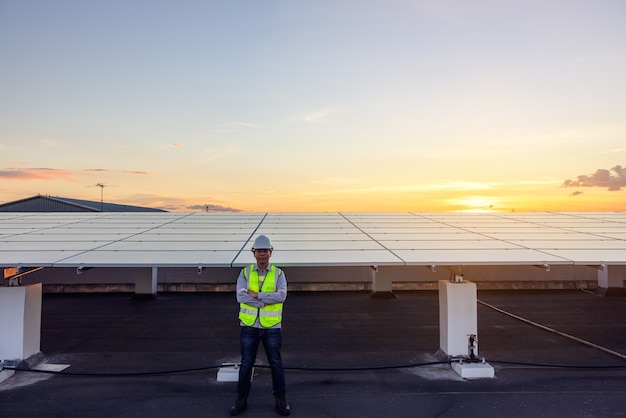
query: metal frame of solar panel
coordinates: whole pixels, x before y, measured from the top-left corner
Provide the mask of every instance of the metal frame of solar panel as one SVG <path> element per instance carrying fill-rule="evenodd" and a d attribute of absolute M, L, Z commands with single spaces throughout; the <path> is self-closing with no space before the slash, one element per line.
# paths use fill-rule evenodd
<path fill-rule="evenodd" d="M 287 266 L 321 266 L 474 265 L 601 264 L 626 265 L 626 213 L 535 213 L 239 213 L 0 213 L 0 265 L 4 266 L 91 267 L 193 267 L 198 265 L 219 267 L 240 266 L 252 262 L 251 242 L 257 234 L 266 234 L 272 238 L 275 249 L 273 262 Z"/>

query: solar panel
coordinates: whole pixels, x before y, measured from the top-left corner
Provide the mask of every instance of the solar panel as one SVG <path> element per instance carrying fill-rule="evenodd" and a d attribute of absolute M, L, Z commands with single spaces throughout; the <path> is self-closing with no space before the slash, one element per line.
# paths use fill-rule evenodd
<path fill-rule="evenodd" d="M 453 241 L 460 240 L 464 241 L 471 240 L 489 240 L 489 238 L 474 233 L 456 232 L 451 232 L 433 233 L 429 232 L 423 233 L 417 233 L 413 232 L 409 233 L 381 232 L 367 234 L 373 239 L 380 242 L 385 241 Z"/>
<path fill-rule="evenodd" d="M 447 249 L 445 250 L 422 249 L 418 250 L 397 250 L 393 252 L 408 265 L 540 265 L 544 263 L 555 264 L 571 264 L 569 260 L 558 256 L 529 249 L 490 249 L 486 250 L 474 249 Z"/>
<path fill-rule="evenodd" d="M 286 248 L 282 245 L 278 245 L 283 241 L 287 241 L 291 242 L 296 241 L 369 241 L 372 239 L 368 235 L 358 232 L 348 232 L 326 233 L 309 232 L 304 234 L 302 233 L 295 233 L 279 231 L 270 235 L 275 248 Z"/>
<path fill-rule="evenodd" d="M 107 244 L 98 250 L 109 251 L 178 251 L 239 251 L 242 245 L 241 242 L 233 241 L 178 241 L 174 242 L 166 241 L 149 241 L 145 242 L 139 241 L 124 241 Z"/>
<path fill-rule="evenodd" d="M 99 250 L 86 252 L 67 257 L 54 263 L 55 267 L 77 267 L 81 265 L 92 267 L 193 267 L 200 265 L 218 267 L 230 267 L 232 262 L 238 251 L 200 251 L 196 250 L 192 251 L 182 250 L 144 250 L 110 251 Z"/>
<path fill-rule="evenodd" d="M 626 251 L 626 241 L 610 240 L 560 240 L 556 241 L 546 240 L 511 240 L 511 242 L 529 248 L 544 250 L 567 250 L 571 249 L 586 250 L 619 250 Z"/>
<path fill-rule="evenodd" d="M 300 266 L 445 265 L 474 265 L 607 264 L 626 265 L 626 213 L 409 213 L 78 213 L 0 213 L 0 265 L 76 267 L 82 264 L 86 266 L 127 267 L 133 266 L 211 267 L 240 266 L 255 261 L 250 251 L 254 237 L 260 234 L 269 234 L 274 244 L 273 262 L 283 265 Z"/>
<path fill-rule="evenodd" d="M 626 265 L 626 250 L 622 249 L 559 249 L 557 250 L 545 250 L 546 252 L 558 257 L 565 259 L 570 260 L 575 264 L 586 265 L 611 264 L 618 265 Z"/>
<path fill-rule="evenodd" d="M 599 237 L 603 237 L 616 239 L 621 240 L 626 240 L 626 232 L 605 232 L 607 233 L 603 233 L 595 234 Z"/>
<path fill-rule="evenodd" d="M 390 252 L 385 250 L 326 250 L 304 251 L 282 250 L 275 251 L 272 257 L 272 262 L 282 266 L 361 266 L 384 265 L 403 265 L 402 260 Z M 233 263 L 234 266 L 243 266 L 254 262 L 255 261 L 251 252 L 247 251 L 240 254 Z"/>
<path fill-rule="evenodd" d="M 378 242 L 386 248 L 392 250 L 450 250 L 454 249 L 461 250 L 475 250 L 479 249 L 484 250 L 507 249 L 518 249 L 521 247 L 515 244 L 497 240 L 419 240 L 407 241 L 405 240 L 391 241 L 382 240 Z"/>
<path fill-rule="evenodd" d="M 88 251 L 109 244 L 105 241 L 96 242 L 92 241 L 64 241 L 61 246 L 56 241 L 16 241 L 12 242 L 4 241 L 0 241 L 0 252 L 6 251 L 27 253 L 33 251 L 57 251 L 61 249 L 63 251 Z"/>
<path fill-rule="evenodd" d="M 357 250 L 384 250 L 384 248 L 381 244 L 371 240 L 295 240 L 291 241 L 287 240 L 272 240 L 273 245 L 276 250 L 276 253 L 286 251 L 334 251 Z"/>
<path fill-rule="evenodd" d="M 53 267 L 59 261 L 69 256 L 81 254 L 81 251 L 62 251 L 64 250 L 48 251 L 37 250 L 29 251 L 10 251 L 0 251 L 0 266 L 10 267 L 11 266 L 37 267 L 41 266 L 46 267 Z"/>
<path fill-rule="evenodd" d="M 206 232 L 174 230 L 165 232 L 158 230 L 160 231 L 149 232 L 137 235 L 127 237 L 124 241 L 131 242 L 139 242 L 162 241 L 174 243 L 183 241 L 190 242 L 219 241 L 225 241 L 246 242 L 250 236 L 251 232 L 246 233 L 230 232 L 232 233 L 211 231 Z"/>

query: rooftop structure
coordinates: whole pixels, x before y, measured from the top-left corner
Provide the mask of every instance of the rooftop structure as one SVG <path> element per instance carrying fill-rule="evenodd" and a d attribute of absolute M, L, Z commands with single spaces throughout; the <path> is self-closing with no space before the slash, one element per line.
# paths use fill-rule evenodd
<path fill-rule="evenodd" d="M 190 267 L 201 265 L 208 267 L 241 266 L 253 261 L 250 251 L 252 239 L 260 233 L 270 236 L 276 249 L 273 261 L 284 266 L 400 266 L 497 265 L 626 265 L 626 213 L 519 213 L 467 214 L 433 213 L 125 213 L 104 214 L 0 213 L 0 265 L 20 263 L 25 266 L 74 267 L 81 265 L 93 267 L 152 267 L 167 266 Z"/>
<path fill-rule="evenodd" d="M 496 379 L 463 379 L 436 355 L 438 344 L 438 299 L 435 291 L 399 292 L 397 299 L 372 299 L 362 292 L 290 292 L 285 305 L 283 359 L 286 369 L 288 399 L 295 417 L 491 417 L 623 417 L 626 374 L 626 360 L 605 350 L 624 352 L 626 345 L 625 298 L 603 298 L 581 291 L 489 291 L 479 291 L 478 318 L 480 353 L 496 370 Z M 173 293 L 151 302 L 131 301 L 128 294 L 48 294 L 43 297 L 42 351 L 47 359 L 36 367 L 44 372 L 19 372 L 1 384 L 2 410 L 10 416 L 47 417 L 52 416 L 225 417 L 236 396 L 236 383 L 217 382 L 218 367 L 223 363 L 240 361 L 236 298 L 232 293 Z M 277 417 L 273 403 L 270 372 L 263 354 L 259 353 L 252 391 L 244 417 Z M 589 345 L 538 327 L 486 306 L 489 305 L 594 344 Z M 61 375 L 49 374 L 57 369 Z"/>
<path fill-rule="evenodd" d="M 113 373 L 132 387 L 128 376 L 116 375 L 137 367 L 137 388 L 174 386 L 175 397 L 160 391 L 158 413 L 144 411 L 141 398 L 124 396 L 124 410 L 164 417 L 183 411 L 188 416 L 205 416 L 208 408 L 190 409 L 191 404 L 228 409 L 234 388 L 207 375 L 224 363 L 236 362 L 236 304 L 233 294 L 168 294 L 153 304 L 135 305 L 126 295 L 42 295 L 42 285 L 56 272 L 75 282 L 127 277 L 134 282 L 135 296 L 155 295 L 163 272 L 189 280 L 189 270 L 200 280 L 212 281 L 216 271 L 225 271 L 223 283 L 233 283 L 239 268 L 254 261 L 250 249 L 257 234 L 270 235 L 275 249 L 272 261 L 285 269 L 291 287 L 287 306 L 297 306 L 297 315 L 286 315 L 285 330 L 293 333 L 293 339 L 286 338 L 284 356 L 293 384 L 289 402 L 305 416 L 322 416 L 329 407 L 341 416 L 414 416 L 417 410 L 433 415 L 515 416 L 552 415 L 589 416 L 618 411 L 622 403 L 624 370 L 623 327 L 624 298 L 599 298 L 591 292 L 525 293 L 518 295 L 488 293 L 477 299 L 475 282 L 491 275 L 509 281 L 516 271 L 528 281 L 534 277 L 576 281 L 593 276 L 602 290 L 623 290 L 626 277 L 626 213 L 496 213 L 474 214 L 412 213 L 6 213 L 0 215 L 0 265 L 34 280 L 30 285 L 0 288 L 3 330 L 0 356 L 8 360 L 31 359 L 40 349 L 54 364 L 37 365 L 46 369 L 70 365 L 80 388 L 99 395 L 85 404 L 46 406 L 45 413 L 78 414 L 95 404 L 106 405 L 121 397 L 115 379 L 108 390 L 96 374 Z M 347 280 L 360 274 L 370 278 L 372 295 L 392 292 L 396 283 L 408 280 L 438 282 L 439 299 L 434 292 L 398 293 L 397 298 L 369 298 L 360 293 L 293 292 L 303 282 Z M 21 373 L 18 366 L 17 388 L 8 390 L 7 404 L 18 414 L 37 412 L 39 405 L 23 402 L 26 397 L 60 399 L 81 397 L 67 388 L 67 379 L 56 379 L 26 391 L 19 390 Z M 467 370 L 451 359 L 467 354 L 468 347 L 494 364 L 500 378 L 466 386 Z M 267 387 L 269 383 L 261 362 L 257 378 Z M 482 362 L 487 369 L 484 377 L 493 377 L 494 366 Z M 524 405 L 532 409 L 511 410 L 511 405 Z M 189 368 L 206 372 L 189 377 Z M 152 374 L 175 374 L 160 380 Z M 182 386 L 187 400 L 178 402 Z M 152 406 L 154 390 L 146 395 Z M 257 415 L 267 417 L 270 406 Z M 263 401 L 254 394 L 255 406 Z"/>
<path fill-rule="evenodd" d="M 160 209 L 110 203 L 99 201 L 93 201 L 41 195 L 38 195 L 15 201 L 0 204 L 0 212 L 166 212 Z"/>
<path fill-rule="evenodd" d="M 255 235 L 265 234 L 271 237 L 275 249 L 272 261 L 280 266 L 297 270 L 296 281 L 335 281 L 337 268 L 353 269 L 340 280 L 350 280 L 358 276 L 372 282 L 372 291 L 390 292 L 394 283 L 406 281 L 435 282 L 452 274 L 467 275 L 469 280 L 481 281 L 492 277 L 501 281 L 513 280 L 512 272 L 519 271 L 524 277 L 577 282 L 596 280 L 600 288 L 623 289 L 626 271 L 626 213 L 278 213 L 127 213 L 0 213 L 0 267 L 45 268 L 46 274 L 58 269 L 73 269 L 80 273 L 88 269 L 105 270 L 112 268 L 143 269 L 142 275 L 152 291 L 156 292 L 157 282 L 166 269 L 175 270 L 170 276 L 180 277 L 184 271 L 202 274 L 223 269 L 225 280 L 232 282 L 232 270 L 255 261 L 250 250 Z M 79 281 L 73 273 L 67 280 Z M 219 280 L 211 273 L 211 280 Z"/>

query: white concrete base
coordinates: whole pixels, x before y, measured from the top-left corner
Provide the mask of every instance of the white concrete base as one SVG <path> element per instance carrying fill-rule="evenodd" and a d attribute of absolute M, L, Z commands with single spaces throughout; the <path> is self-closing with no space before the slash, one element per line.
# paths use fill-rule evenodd
<path fill-rule="evenodd" d="M 495 375 L 494 368 L 487 363 L 465 363 L 454 362 L 452 365 L 453 370 L 463 378 L 469 379 L 482 378 L 493 378 Z"/>
<path fill-rule="evenodd" d="M 439 300 L 440 342 L 440 349 L 449 356 L 464 356 L 469 355 L 469 335 L 477 335 L 477 297 L 476 284 L 468 281 L 458 283 L 447 280 L 438 282 Z M 474 355 L 478 355 L 478 345 L 476 340 L 474 346 Z"/>
<path fill-rule="evenodd" d="M 15 371 L 13 370 L 3 370 L 1 371 L 0 372 L 0 384 L 11 377 L 15 374 Z"/>
<path fill-rule="evenodd" d="M 60 372 L 66 369 L 71 366 L 68 364 L 52 364 L 45 363 L 37 365 L 31 367 L 31 370 L 49 371 L 52 372 Z"/>
<path fill-rule="evenodd" d="M 231 364 L 224 364 L 218 369 L 217 376 L 217 382 L 238 382 L 239 374 L 239 364 L 235 364 L 229 363 Z M 252 370 L 252 376 L 254 376 L 254 367 Z"/>
<path fill-rule="evenodd" d="M 598 279 L 598 293 L 605 296 L 626 296 L 626 266 L 612 266 L 602 265 L 598 267 L 598 271 L 597 275 Z"/>
<path fill-rule="evenodd" d="M 37 371 L 54 372 L 61 372 L 71 366 L 68 364 L 58 364 L 40 363 L 30 366 L 27 364 L 23 366 L 19 366 L 31 370 Z M 0 373 L 0 384 L 15 375 L 16 371 L 12 369 L 3 369 Z M 28 363 L 28 360 L 25 362 Z M 14 367 L 17 365 L 13 365 Z"/>
<path fill-rule="evenodd" d="M 158 268 L 154 267 L 149 270 L 145 269 L 140 269 L 135 277 L 135 294 L 134 299 L 145 299 L 150 300 L 155 298 L 157 294 L 157 288 Z"/>
<path fill-rule="evenodd" d="M 371 271 L 372 293 L 388 293 L 392 294 L 393 290 L 392 291 L 393 280 L 392 282 L 393 274 L 393 266 L 385 266 L 383 267 L 372 267 Z"/>
<path fill-rule="evenodd" d="M 42 287 L 41 283 L 23 286 L 0 287 L 0 360 L 22 360 L 40 352 L 41 325 Z"/>

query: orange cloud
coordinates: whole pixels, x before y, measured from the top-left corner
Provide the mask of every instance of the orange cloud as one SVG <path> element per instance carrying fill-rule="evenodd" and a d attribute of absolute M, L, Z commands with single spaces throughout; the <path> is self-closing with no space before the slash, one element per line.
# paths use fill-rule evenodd
<path fill-rule="evenodd" d="M 626 167 L 622 167 L 621 165 L 617 165 L 609 170 L 605 169 L 598 169 L 595 173 L 587 175 L 579 175 L 576 180 L 572 180 L 568 179 L 563 182 L 562 187 L 604 187 L 611 191 L 619 191 L 621 188 L 626 186 Z"/>
<path fill-rule="evenodd" d="M 8 168 L 10 169 L 0 170 L 0 178 L 11 181 L 26 181 L 43 180 L 47 181 L 51 180 L 64 179 L 68 180 L 73 178 L 73 174 L 67 170 L 48 168 L 26 168 L 20 169 Z"/>
<path fill-rule="evenodd" d="M 121 171 L 121 173 L 128 174 L 148 175 L 149 173 L 150 172 L 142 171 Z"/>
<path fill-rule="evenodd" d="M 142 171 L 127 170 L 119 171 L 107 169 L 85 169 L 82 171 L 91 172 L 105 172 L 114 173 L 133 174 L 146 175 L 150 172 Z"/>
<path fill-rule="evenodd" d="M 99 169 L 85 169 L 82 171 L 93 172 L 112 172 L 112 170 L 106 169 L 101 169 L 97 168 Z"/>

